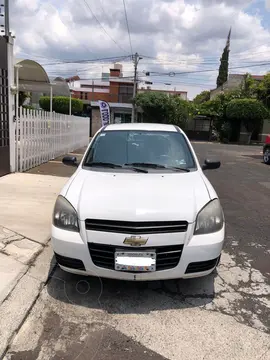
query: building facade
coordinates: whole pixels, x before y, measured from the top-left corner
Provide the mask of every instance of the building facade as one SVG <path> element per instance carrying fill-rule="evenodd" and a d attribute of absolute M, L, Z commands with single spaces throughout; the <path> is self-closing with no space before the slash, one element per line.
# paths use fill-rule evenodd
<path fill-rule="evenodd" d="M 187 101 L 187 92 L 185 91 L 177 91 L 176 89 L 174 90 L 168 90 L 154 89 L 149 86 L 145 87 L 142 87 L 138 89 L 138 93 L 151 92 L 160 93 L 164 93 L 168 95 L 169 96 L 177 96 Z"/>
<path fill-rule="evenodd" d="M 212 100 L 218 95 L 223 92 L 231 91 L 234 90 L 238 89 L 242 85 L 246 75 L 244 74 L 229 74 L 228 76 L 228 80 L 221 86 L 217 88 L 210 91 L 210 100 Z M 264 77 L 263 75 L 251 75 L 252 78 L 256 81 L 262 81 Z"/>
<path fill-rule="evenodd" d="M 71 81 L 68 80 L 70 84 L 70 87 L 73 93 L 72 97 L 88 102 L 102 100 L 107 102 L 122 103 L 127 103 L 131 104 L 133 95 L 133 81 L 131 78 L 127 78 L 123 77 L 121 65 L 114 64 L 116 68 L 111 69 L 108 78 L 104 73 L 101 80 L 95 80 L 79 79 Z"/>

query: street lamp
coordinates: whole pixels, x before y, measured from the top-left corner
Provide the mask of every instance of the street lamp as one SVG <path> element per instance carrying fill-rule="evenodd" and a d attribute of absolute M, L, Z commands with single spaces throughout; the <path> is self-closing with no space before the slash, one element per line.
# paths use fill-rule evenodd
<path fill-rule="evenodd" d="M 55 83 L 50 83 L 50 116 L 52 119 L 52 113 L 53 97 L 53 86 L 57 84 Z"/>
<path fill-rule="evenodd" d="M 74 94 L 72 89 L 70 87 L 69 92 L 70 90 L 69 101 L 69 116 L 71 116 L 72 110 L 72 95 Z"/>
<path fill-rule="evenodd" d="M 18 64 L 17 64 L 14 66 L 16 71 L 16 86 L 15 88 L 11 88 L 11 92 L 16 96 L 16 111 L 15 116 L 16 120 L 16 124 L 15 128 L 16 132 L 16 146 L 15 150 L 16 154 L 16 171 L 18 171 L 18 143 L 19 137 L 18 130 L 19 110 L 19 69 L 23 67 L 22 65 Z"/>

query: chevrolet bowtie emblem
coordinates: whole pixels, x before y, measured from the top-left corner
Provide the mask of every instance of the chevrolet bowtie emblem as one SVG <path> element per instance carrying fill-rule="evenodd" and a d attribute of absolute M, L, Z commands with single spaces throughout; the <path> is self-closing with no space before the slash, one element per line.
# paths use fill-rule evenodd
<path fill-rule="evenodd" d="M 129 236 L 131 237 L 126 237 L 124 241 L 124 244 L 127 244 L 133 246 L 138 246 L 145 245 L 147 243 L 148 239 L 149 238 L 144 238 L 140 236 Z"/>

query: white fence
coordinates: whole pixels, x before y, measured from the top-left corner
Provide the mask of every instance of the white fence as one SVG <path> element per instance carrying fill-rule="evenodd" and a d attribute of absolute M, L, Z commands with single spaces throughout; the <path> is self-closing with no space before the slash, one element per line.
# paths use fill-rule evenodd
<path fill-rule="evenodd" d="M 42 111 L 31 110 L 20 108 L 19 117 L 17 125 L 16 138 L 16 156 L 17 160 L 16 167 L 17 171 L 23 172 L 57 157 L 85 146 L 89 144 L 89 118 L 84 117 L 72 116 L 61 114 Z"/>

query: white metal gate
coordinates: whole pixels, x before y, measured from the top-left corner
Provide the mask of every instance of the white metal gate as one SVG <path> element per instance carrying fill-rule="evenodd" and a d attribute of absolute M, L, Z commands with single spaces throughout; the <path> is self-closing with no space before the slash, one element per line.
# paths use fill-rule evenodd
<path fill-rule="evenodd" d="M 23 172 L 57 157 L 85 146 L 89 144 L 89 118 L 61 114 L 35 110 L 20 108 L 19 117 L 17 125 L 17 171 Z"/>

